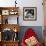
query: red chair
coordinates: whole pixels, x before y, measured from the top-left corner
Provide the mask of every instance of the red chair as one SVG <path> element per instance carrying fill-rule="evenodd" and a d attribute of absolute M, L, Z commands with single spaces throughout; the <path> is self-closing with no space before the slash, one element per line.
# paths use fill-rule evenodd
<path fill-rule="evenodd" d="M 24 37 L 22 39 L 21 46 L 27 46 L 27 43 L 26 45 L 25 40 L 33 36 L 37 39 L 38 42 L 37 43 L 35 46 L 41 46 L 40 42 L 38 41 L 36 33 L 34 32 L 32 28 L 28 28 L 24 35 Z"/>

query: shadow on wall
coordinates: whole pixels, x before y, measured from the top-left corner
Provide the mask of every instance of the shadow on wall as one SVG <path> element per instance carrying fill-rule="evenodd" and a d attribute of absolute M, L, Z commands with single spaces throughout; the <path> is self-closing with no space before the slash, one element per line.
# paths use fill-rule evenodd
<path fill-rule="evenodd" d="M 41 43 L 43 43 L 43 36 L 41 35 L 43 35 L 42 31 L 43 33 L 42 26 L 21 26 L 20 29 L 19 35 L 20 43 L 22 39 L 25 32 L 28 28 L 32 28 L 34 31 L 35 32 L 36 32 L 38 38 Z"/>

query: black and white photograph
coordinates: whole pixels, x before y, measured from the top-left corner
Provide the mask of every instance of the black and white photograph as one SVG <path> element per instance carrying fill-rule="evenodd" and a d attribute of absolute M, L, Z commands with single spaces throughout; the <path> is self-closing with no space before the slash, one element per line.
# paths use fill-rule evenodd
<path fill-rule="evenodd" d="M 23 19 L 28 21 L 29 20 L 33 21 L 37 20 L 37 8 L 35 7 L 24 7 L 23 10 Z"/>

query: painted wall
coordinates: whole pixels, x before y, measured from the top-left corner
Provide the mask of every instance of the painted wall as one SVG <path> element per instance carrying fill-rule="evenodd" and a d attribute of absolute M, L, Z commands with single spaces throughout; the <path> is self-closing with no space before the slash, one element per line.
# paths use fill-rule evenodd
<path fill-rule="evenodd" d="M 30 0 L 29 0 L 22 1 L 23 4 L 20 5 L 24 6 L 19 9 L 23 9 L 23 7 L 37 7 L 37 21 L 23 21 L 23 15 L 22 17 L 23 13 L 23 10 L 20 11 L 21 15 L 19 16 L 21 16 L 20 21 L 21 19 L 20 24 L 20 25 L 25 26 L 25 25 L 28 26 L 43 26 L 43 19 L 44 15 L 43 17 L 43 11 L 42 0 L 32 0 L 34 1 Z M 24 2 L 25 2 L 26 3 L 24 3 Z"/>
<path fill-rule="evenodd" d="M 20 26 L 43 26 L 44 22 L 42 21 L 44 20 L 43 9 L 42 2 L 44 1 L 40 0 L 23 0 L 25 1 L 21 0 L 17 0 L 17 4 L 18 2 L 17 7 L 19 7 L 19 16 L 20 14 L 19 18 L 19 22 Z M 37 21 L 24 21 L 23 18 L 23 7 L 36 7 L 37 9 Z M 16 0 L 8 0 L 10 1 L 6 0 L 0 0 L 0 6 L 2 7 L 6 6 L 5 7 L 15 6 L 15 5 L 14 1 Z"/>

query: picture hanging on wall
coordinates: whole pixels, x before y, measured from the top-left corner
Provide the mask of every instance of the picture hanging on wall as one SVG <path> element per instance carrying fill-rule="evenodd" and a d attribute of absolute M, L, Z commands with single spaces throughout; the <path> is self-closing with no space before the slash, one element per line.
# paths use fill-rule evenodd
<path fill-rule="evenodd" d="M 23 20 L 28 21 L 36 21 L 37 19 L 37 8 L 35 7 L 24 7 L 23 10 Z"/>

